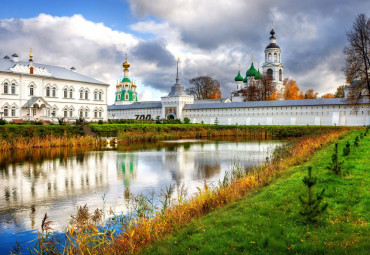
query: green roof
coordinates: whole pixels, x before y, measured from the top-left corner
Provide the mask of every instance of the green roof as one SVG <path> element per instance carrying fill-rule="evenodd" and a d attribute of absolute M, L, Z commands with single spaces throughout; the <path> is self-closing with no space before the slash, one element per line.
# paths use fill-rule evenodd
<path fill-rule="evenodd" d="M 131 82 L 129 78 L 124 78 L 123 77 L 122 82 Z"/>
<path fill-rule="evenodd" d="M 257 74 L 253 77 L 256 79 L 262 79 L 263 78 L 259 71 L 259 68 L 257 72 Z"/>
<path fill-rule="evenodd" d="M 243 81 L 245 83 L 247 83 L 248 82 L 247 75 L 246 75 Z"/>
<path fill-rule="evenodd" d="M 253 64 L 253 61 L 249 70 L 248 70 L 246 74 L 248 77 L 251 76 L 255 76 L 258 72 L 255 68 Z"/>
<path fill-rule="evenodd" d="M 235 80 L 236 81 L 243 81 L 243 77 L 241 75 L 239 70 L 237 77 L 236 75 Z"/>

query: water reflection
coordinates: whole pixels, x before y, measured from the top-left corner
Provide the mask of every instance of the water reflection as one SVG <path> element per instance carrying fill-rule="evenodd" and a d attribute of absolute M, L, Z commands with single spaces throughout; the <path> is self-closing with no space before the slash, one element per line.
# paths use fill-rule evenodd
<path fill-rule="evenodd" d="M 61 230 L 67 225 L 71 215 L 75 213 L 77 206 L 87 204 L 90 209 L 102 208 L 103 204 L 108 211 L 112 207 L 117 213 L 125 211 L 128 193 L 137 194 L 141 193 L 154 192 L 158 195 L 163 188 L 170 184 L 185 184 L 191 194 L 206 181 L 210 183 L 222 178 L 226 171 L 231 169 L 234 162 L 240 162 L 246 168 L 264 161 L 269 150 L 281 143 L 277 141 L 190 141 L 182 140 L 120 147 L 116 150 L 98 150 L 94 148 L 80 148 L 76 150 L 70 150 L 66 148 L 9 152 L 0 154 L 0 232 L 0 247 L 9 247 L 23 234 L 27 240 L 33 239 L 27 231 L 36 230 L 40 227 L 43 215 L 47 212 L 53 223 L 54 229 Z"/>

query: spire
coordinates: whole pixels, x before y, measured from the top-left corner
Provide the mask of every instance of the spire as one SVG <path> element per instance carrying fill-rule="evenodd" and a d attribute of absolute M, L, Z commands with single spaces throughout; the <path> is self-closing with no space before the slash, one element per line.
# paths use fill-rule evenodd
<path fill-rule="evenodd" d="M 179 84 L 178 71 L 178 67 L 180 60 L 180 58 L 177 58 L 177 71 L 176 80 L 176 84 Z"/>
<path fill-rule="evenodd" d="M 251 61 L 253 65 L 253 51 L 251 54 Z"/>
<path fill-rule="evenodd" d="M 29 60 L 30 64 L 30 74 L 33 74 L 33 70 L 34 72 L 33 67 L 33 58 L 32 60 L 33 57 L 32 52 L 32 48 L 30 48 Z"/>
<path fill-rule="evenodd" d="M 130 66 L 130 64 L 127 60 L 127 54 L 125 54 L 125 62 L 121 65 L 124 67 L 124 71 L 128 71 L 128 69 Z"/>
<path fill-rule="evenodd" d="M 271 35 L 270 39 L 276 39 L 274 36 L 275 33 L 273 28 L 274 26 L 272 21 L 272 28 L 270 32 Z"/>

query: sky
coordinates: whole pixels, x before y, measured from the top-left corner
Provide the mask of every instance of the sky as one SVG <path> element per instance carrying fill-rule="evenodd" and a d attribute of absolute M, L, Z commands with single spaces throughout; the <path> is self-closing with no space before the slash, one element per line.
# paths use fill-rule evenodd
<path fill-rule="evenodd" d="M 76 0 L 52 1 L 0 0 L 0 57 L 17 53 L 21 60 L 28 60 L 29 48 L 33 48 L 34 62 L 67 67 L 75 67 L 78 72 L 109 84 L 108 104 L 113 104 L 116 81 L 123 78 L 122 67 L 126 53 L 131 64 L 130 75 L 138 84 L 139 100 L 160 100 L 161 96 L 167 95 L 171 86 L 175 83 L 176 69 L 176 59 L 180 57 L 180 81 L 185 87 L 189 87 L 189 80 L 200 75 L 208 75 L 221 82 L 222 97 L 228 97 L 231 90 L 237 89 L 233 78 L 237 75 L 239 63 L 243 77 L 250 66 L 252 53 L 255 66 L 262 66 L 264 59 L 264 50 L 269 42 L 269 34 L 273 22 L 284 68 L 284 76 L 296 80 L 299 87 L 304 91 L 311 88 L 322 94 L 335 91 L 337 87 L 345 83 L 345 79 L 342 69 L 344 65 L 343 49 L 347 43 L 345 34 L 351 27 L 357 15 L 364 12 L 369 17 L 370 1 L 360 0 L 312 0 L 308 1 L 292 0 L 170 0 Z"/>

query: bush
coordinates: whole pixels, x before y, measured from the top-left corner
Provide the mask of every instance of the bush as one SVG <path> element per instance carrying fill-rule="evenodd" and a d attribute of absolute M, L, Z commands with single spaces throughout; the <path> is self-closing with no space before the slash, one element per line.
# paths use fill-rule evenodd
<path fill-rule="evenodd" d="M 338 152 L 338 143 L 335 143 L 334 152 L 332 155 L 332 161 L 327 168 L 329 170 L 333 172 L 334 174 L 339 175 L 341 174 L 342 170 L 342 164 L 344 163 L 339 161 Z"/>
<path fill-rule="evenodd" d="M 354 141 L 354 145 L 355 147 L 359 147 L 359 136 L 356 136 L 355 140 Z"/>
<path fill-rule="evenodd" d="M 344 148 L 343 149 L 343 156 L 348 156 L 350 152 L 350 144 L 348 140 Z"/>
<path fill-rule="evenodd" d="M 189 124 L 190 123 L 190 119 L 187 117 L 185 117 L 184 120 L 184 124 Z"/>
<path fill-rule="evenodd" d="M 58 120 L 59 125 L 65 125 L 65 122 L 64 117 L 59 117 L 57 118 Z"/>
<path fill-rule="evenodd" d="M 7 122 L 5 119 L 1 118 L 0 121 L 0 125 L 4 125 L 8 123 Z"/>
<path fill-rule="evenodd" d="M 99 119 L 98 124 L 103 124 L 103 120 L 100 120 Z"/>

